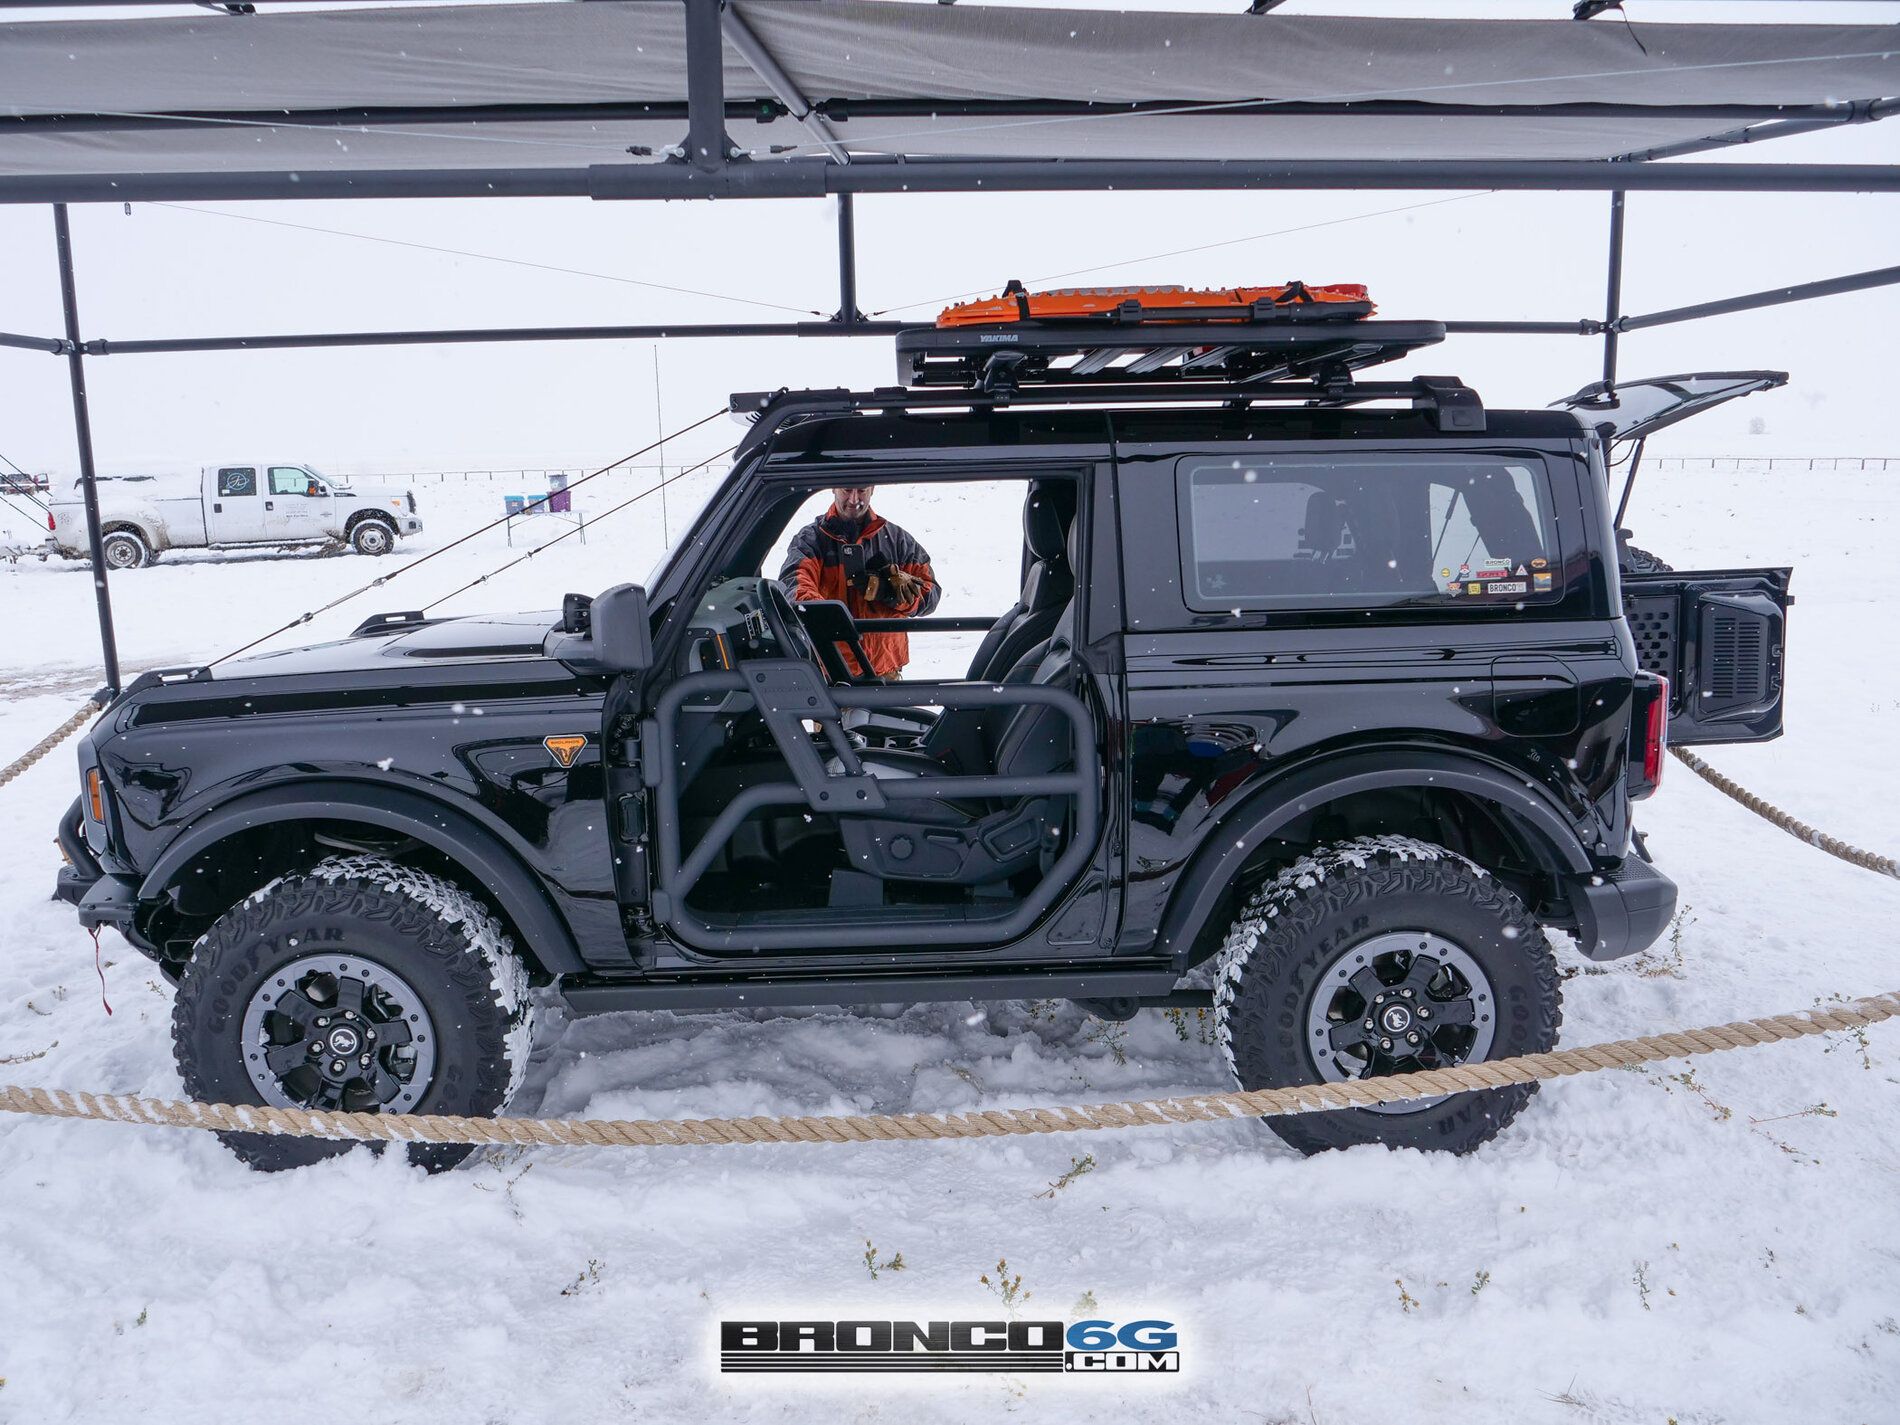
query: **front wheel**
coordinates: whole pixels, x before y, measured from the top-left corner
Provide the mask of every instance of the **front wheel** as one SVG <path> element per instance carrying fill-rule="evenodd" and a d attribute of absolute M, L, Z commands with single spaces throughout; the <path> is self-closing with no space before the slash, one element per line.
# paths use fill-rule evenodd
<path fill-rule="evenodd" d="M 500 924 L 481 904 L 453 884 L 378 856 L 335 858 L 270 884 L 221 918 L 195 946 L 179 987 L 173 1017 L 174 1053 L 189 1095 L 202 1101 L 322 1110 L 488 1116 L 502 1112 L 524 1072 L 533 1032 L 525 972 Z M 265 1172 L 305 1165 L 349 1151 L 348 1141 L 221 1132 L 220 1139 L 244 1162 Z M 411 1160 L 435 1172 L 453 1165 L 473 1151 L 470 1145 L 411 1145 Z"/>
<path fill-rule="evenodd" d="M 393 527 L 383 519 L 366 518 L 359 521 L 351 530 L 349 538 L 351 546 L 359 554 L 374 556 L 386 555 L 394 548 L 396 537 Z"/>
<path fill-rule="evenodd" d="M 1561 1018 L 1559 983 L 1549 944 L 1521 901 L 1489 875 L 1443 846 L 1383 835 L 1338 843 L 1301 859 L 1248 900 L 1227 937 L 1218 964 L 1215 993 L 1216 1031 L 1239 1085 L 1247 1090 L 1370 1078 L 1541 1052 L 1554 1047 Z M 1467 1153 L 1491 1139 L 1525 1106 L 1536 1085 L 1522 1085 L 1371 1108 L 1268 1118 L 1272 1131 L 1305 1154 L 1371 1143 Z"/>

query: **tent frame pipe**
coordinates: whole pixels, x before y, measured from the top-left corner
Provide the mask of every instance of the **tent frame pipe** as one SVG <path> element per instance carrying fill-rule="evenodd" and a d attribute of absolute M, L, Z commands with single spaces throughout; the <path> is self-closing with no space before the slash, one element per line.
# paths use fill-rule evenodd
<path fill-rule="evenodd" d="M 1354 102 L 1263 101 L 1198 112 L 1193 100 L 1092 101 L 912 99 L 894 100 L 806 99 L 780 67 L 776 83 L 750 55 L 745 55 L 776 97 L 726 99 L 727 121 L 773 122 L 785 116 L 803 123 L 816 139 L 843 144 L 832 125 L 856 118 L 1071 118 L 1190 114 L 1198 120 L 1224 118 L 1397 117 L 1408 118 L 1509 117 L 1600 120 L 1653 118 L 1654 107 L 1629 104 L 1465 105 L 1403 100 L 1370 100 Z M 254 110 L 184 110 L 145 114 L 0 114 L 0 135 L 29 133 L 130 132 L 201 129 L 207 121 L 260 126 L 293 122 L 300 128 L 359 127 L 398 129 L 415 125 L 653 122 L 686 120 L 688 105 L 676 100 L 461 105 L 385 105 L 342 108 Z M 1620 155 L 1609 161 L 1631 162 L 1721 149 L 1801 132 L 1890 117 L 1898 100 L 1886 99 L 1831 106 L 1686 105 L 1669 111 L 1673 117 L 1736 122 L 1736 129 L 1670 146 Z M 733 24 L 737 14 L 727 11 L 726 35 L 745 54 Z M 777 64 L 760 43 L 765 63 Z"/>
<path fill-rule="evenodd" d="M 1603 381 L 1606 387 L 1613 391 L 1616 379 L 1624 245 L 1626 194 L 1618 189 L 1611 196 L 1608 256 L 1606 266 L 1606 300 L 1603 330 Z"/>
<path fill-rule="evenodd" d="M 1783 287 L 1682 307 L 1620 318 L 1617 325 L 1620 331 L 1627 332 L 1660 326 L 1900 284 L 1900 265 L 1806 283 Z"/>
<path fill-rule="evenodd" d="M 107 688 L 115 695 L 121 686 L 116 636 L 103 551 L 83 347 L 78 314 L 75 277 L 68 212 L 65 204 L 54 205 L 54 220 L 74 424 L 81 478 L 80 482 L 102 645 L 102 661 Z"/>
<path fill-rule="evenodd" d="M 117 341 L 97 338 L 82 343 L 86 355 L 100 356 L 407 345 L 577 341 L 779 337 L 822 338 L 889 336 L 917 325 L 914 321 L 876 321 L 859 316 L 847 321 L 665 324 L 278 334 Z M 1617 302 L 1612 296 L 1609 322 L 1584 317 L 1569 321 L 1445 321 L 1447 335 L 1608 335 L 1900 284 L 1900 265 L 1778 288 L 1643 315 L 1616 316 Z M 841 294 L 856 311 L 855 249 L 844 208 L 841 212 Z M 70 344 L 57 338 L 3 334 L 0 344 L 66 354 Z M 1614 379 L 1614 369 L 1606 369 L 1606 380 Z"/>
<path fill-rule="evenodd" d="M 745 160 L 701 166 L 680 162 L 636 163 L 582 167 L 422 170 L 310 170 L 276 173 L 127 173 L 75 176 L 0 176 L 0 204 L 153 201 L 255 201 L 357 198 L 536 197 L 582 196 L 604 201 L 811 198 L 843 193 L 1313 190 L 1428 190 L 1754 192 L 1900 192 L 1900 164 L 1627 164 L 1610 161 L 1376 160 L 1116 160 L 884 159 L 858 155 L 848 166 L 827 159 Z M 716 111 L 704 109 L 701 127 L 709 126 Z"/>

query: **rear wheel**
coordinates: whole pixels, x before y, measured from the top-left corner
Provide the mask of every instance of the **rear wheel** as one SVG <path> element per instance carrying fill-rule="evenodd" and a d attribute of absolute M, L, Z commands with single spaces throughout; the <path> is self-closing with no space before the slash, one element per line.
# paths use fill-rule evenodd
<path fill-rule="evenodd" d="M 349 538 L 351 546 L 360 554 L 374 556 L 387 555 L 395 547 L 396 533 L 393 527 L 385 520 L 377 518 L 363 518 L 351 529 Z"/>
<path fill-rule="evenodd" d="M 106 568 L 113 570 L 128 570 L 145 566 L 152 561 L 150 546 L 136 530 L 121 529 L 105 533 L 101 543 L 102 555 Z"/>
<path fill-rule="evenodd" d="M 380 857 L 337 858 L 273 883 L 221 918 L 198 943 L 180 984 L 172 1022 L 175 1056 L 190 1096 L 203 1101 L 353 1112 L 403 1112 L 488 1116 L 503 1110 L 523 1072 L 533 1036 L 525 973 L 501 927 L 487 910 L 455 885 Z M 349 1151 L 349 1142 L 231 1133 L 218 1135 L 246 1164 L 267 1171 L 305 1165 Z M 411 1145 L 411 1159 L 435 1172 L 453 1165 L 473 1151 L 469 1145 Z"/>
<path fill-rule="evenodd" d="M 1400 837 L 1369 837 L 1329 846 L 1299 861 L 1249 899 L 1230 932 L 1218 963 L 1215 994 L 1217 1032 L 1239 1084 L 1247 1090 L 1370 1078 L 1544 1051 L 1554 1046 L 1561 1017 L 1559 981 L 1547 941 L 1521 901 L 1493 878 L 1445 848 Z M 1524 1107 L 1536 1085 L 1524 1085 L 1380 1107 L 1267 1119 L 1274 1132 L 1303 1153 L 1370 1143 L 1465 1153 L 1491 1139 Z"/>

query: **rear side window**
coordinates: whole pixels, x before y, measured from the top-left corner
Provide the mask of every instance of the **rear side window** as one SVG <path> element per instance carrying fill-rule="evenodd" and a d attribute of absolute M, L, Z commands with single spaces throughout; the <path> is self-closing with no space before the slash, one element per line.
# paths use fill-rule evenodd
<path fill-rule="evenodd" d="M 218 493 L 221 498 L 256 495 L 256 473 L 252 467 L 229 467 L 218 470 Z"/>
<path fill-rule="evenodd" d="M 1531 457 L 1355 453 L 1329 456 L 1295 454 L 1183 459 L 1178 470 L 1181 550 L 1186 604 L 1196 610 L 1422 606 L 1513 606 L 1557 600 L 1562 593 L 1547 471 Z"/>

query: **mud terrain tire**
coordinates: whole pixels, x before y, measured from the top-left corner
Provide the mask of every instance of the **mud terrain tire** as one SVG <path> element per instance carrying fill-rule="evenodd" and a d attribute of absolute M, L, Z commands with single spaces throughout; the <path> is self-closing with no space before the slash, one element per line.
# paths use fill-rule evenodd
<path fill-rule="evenodd" d="M 1341 1001 L 1365 1005 L 1344 1018 L 1371 1024 L 1377 1010 L 1344 982 L 1364 971 L 1370 949 L 1404 944 L 1389 956 L 1372 955 L 1389 985 L 1402 981 L 1414 941 L 1422 958 L 1427 938 L 1447 965 L 1454 958 L 1472 971 L 1464 999 L 1472 1024 L 1469 1054 L 1457 1053 L 1460 1031 L 1452 1030 L 1450 1055 L 1426 1042 L 1427 1061 L 1384 1067 L 1367 1053 L 1375 1073 L 1494 1059 L 1552 1049 L 1561 1020 L 1560 986 L 1548 942 L 1522 902 L 1482 869 L 1443 847 L 1402 837 L 1378 835 L 1330 845 L 1295 863 L 1245 901 L 1215 964 L 1216 1033 L 1240 1088 L 1254 1090 L 1361 1076 L 1353 1059 L 1335 1057 L 1331 1075 L 1318 1066 L 1326 1051 L 1308 1043 L 1345 1023 L 1332 1015 Z M 1277 1135 L 1304 1154 L 1368 1143 L 1468 1153 L 1492 1138 L 1525 1106 L 1535 1084 L 1447 1096 L 1426 1105 L 1303 1114 L 1265 1120 Z M 1406 1006 L 1438 1004 L 1422 990 Z M 1446 973 L 1434 994 L 1457 982 Z M 1441 1022 L 1455 1017 L 1441 1006 Z"/>
<path fill-rule="evenodd" d="M 1626 545 L 1624 549 L 1623 572 L 1639 574 L 1675 573 L 1674 566 L 1656 555 L 1638 546 Z"/>
<path fill-rule="evenodd" d="M 376 856 L 339 857 L 270 883 L 223 916 L 197 943 L 178 988 L 173 1017 L 174 1054 L 188 1094 L 195 1100 L 236 1104 L 269 1102 L 245 1063 L 247 1009 L 267 996 L 282 995 L 280 972 L 322 958 L 400 988 L 415 1010 L 418 1038 L 433 1030 L 426 1084 L 417 1097 L 412 1078 L 403 1111 L 488 1117 L 504 1110 L 525 1069 L 534 1029 L 525 971 L 496 918 L 472 896 L 445 880 Z M 223 1143 L 250 1167 L 267 1172 L 302 1166 L 342 1154 L 355 1145 L 344 1141 L 221 1132 Z M 411 1145 L 410 1159 L 431 1171 L 442 1171 L 469 1156 L 472 1145 Z M 293 972 L 323 1008 L 318 983 Z M 299 1094 L 288 1089 L 281 1102 L 299 1102 Z"/>

